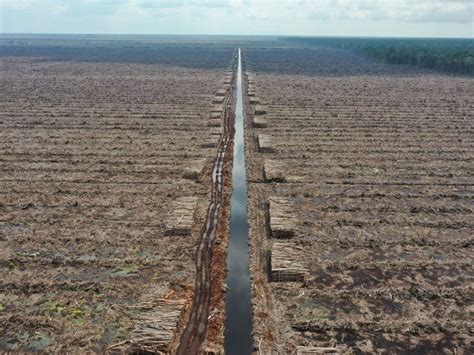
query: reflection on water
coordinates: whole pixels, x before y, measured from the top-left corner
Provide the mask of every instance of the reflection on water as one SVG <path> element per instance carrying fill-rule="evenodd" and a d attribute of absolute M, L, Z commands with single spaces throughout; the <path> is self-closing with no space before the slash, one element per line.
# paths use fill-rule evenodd
<path fill-rule="evenodd" d="M 247 195 L 244 142 L 244 120 L 243 115 L 242 92 L 241 53 L 239 48 L 239 57 L 237 81 L 237 96 L 235 126 L 234 157 L 233 166 L 233 188 L 231 204 L 231 214 L 230 237 L 227 260 L 228 270 L 226 282 L 228 289 L 226 296 L 226 304 L 227 318 L 225 324 L 225 354 L 237 354 L 241 355 L 250 354 L 252 350 L 251 331 L 251 318 L 249 265 L 248 242 Z"/>

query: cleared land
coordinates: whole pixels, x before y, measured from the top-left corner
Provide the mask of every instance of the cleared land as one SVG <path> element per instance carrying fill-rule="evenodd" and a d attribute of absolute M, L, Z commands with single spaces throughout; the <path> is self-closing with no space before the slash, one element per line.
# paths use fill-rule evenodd
<path fill-rule="evenodd" d="M 255 351 L 283 353 L 473 353 L 473 254 L 474 166 L 473 79 L 438 75 L 417 69 L 377 64 L 340 50 L 304 48 L 264 37 L 246 41 L 242 62 L 250 74 L 246 83 L 246 145 Z M 223 105 L 233 76 L 227 72 L 239 39 L 181 38 L 179 44 L 165 40 L 88 36 L 80 40 L 66 36 L 0 38 L 0 349 L 45 352 L 175 351 L 191 309 L 195 280 L 196 251 L 211 196 L 211 168 L 223 130 Z M 228 210 L 223 209 L 213 249 L 211 297 L 203 349 L 221 351 L 223 332 L 223 286 Z M 230 205 L 230 160 L 224 163 L 223 205 Z"/>
<path fill-rule="evenodd" d="M 183 324 L 193 294 L 196 247 L 210 197 L 210 172 L 216 148 L 202 148 L 202 142 L 213 139 L 217 145 L 219 137 L 212 134 L 209 124 L 214 94 L 223 87 L 226 66 L 232 61 L 233 50 L 159 48 L 155 51 L 128 49 L 98 49 L 92 46 L 59 48 L 27 46 L 5 49 L 0 60 L 0 341 L 0 349 L 62 351 L 103 351 L 108 348 L 119 350 L 136 349 L 165 350 L 176 345 L 176 327 Z"/>
<path fill-rule="evenodd" d="M 299 352 L 367 353 L 386 352 L 468 354 L 473 352 L 473 300 L 474 142 L 473 99 L 474 81 L 470 79 L 414 72 L 413 69 L 392 67 L 374 64 L 338 50 L 291 50 L 251 49 L 246 52 L 249 91 L 266 110 L 264 127 L 252 123 L 256 107 L 247 99 L 247 151 L 251 256 L 252 260 L 255 344 L 263 351 L 273 350 L 282 353 Z M 272 201 L 278 198 L 285 203 L 295 216 L 291 223 L 285 219 L 286 241 L 272 237 L 272 219 L 279 218 L 281 211 L 272 209 Z M 261 150 L 262 136 L 266 148 Z"/>

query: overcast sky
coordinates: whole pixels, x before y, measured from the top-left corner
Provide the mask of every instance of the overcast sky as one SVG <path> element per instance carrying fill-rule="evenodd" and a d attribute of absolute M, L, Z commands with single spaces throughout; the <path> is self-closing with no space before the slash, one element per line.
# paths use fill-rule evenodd
<path fill-rule="evenodd" d="M 5 33 L 119 33 L 142 34 L 225 34 L 248 35 L 326 35 L 381 36 L 473 37 L 474 26 L 473 21 L 474 0 L 327 0 L 148 0 L 0 0 L 0 32 Z"/>

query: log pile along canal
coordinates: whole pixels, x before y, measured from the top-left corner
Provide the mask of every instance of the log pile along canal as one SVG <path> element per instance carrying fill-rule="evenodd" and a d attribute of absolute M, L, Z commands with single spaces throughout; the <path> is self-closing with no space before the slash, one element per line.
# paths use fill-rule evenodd
<path fill-rule="evenodd" d="M 207 328 L 210 311 L 212 275 L 211 270 L 214 243 L 215 243 L 221 216 L 221 209 L 224 208 L 224 171 L 225 163 L 230 157 L 234 133 L 234 106 L 233 104 L 234 94 L 232 89 L 229 94 L 225 97 L 224 128 L 218 147 L 217 155 L 212 168 L 212 190 L 211 201 L 208 208 L 205 224 L 199 244 L 196 259 L 196 277 L 193 303 L 188 322 L 183 332 L 177 354 L 194 354 L 199 352 L 206 335 Z M 231 83 L 235 81 L 234 74 Z"/>

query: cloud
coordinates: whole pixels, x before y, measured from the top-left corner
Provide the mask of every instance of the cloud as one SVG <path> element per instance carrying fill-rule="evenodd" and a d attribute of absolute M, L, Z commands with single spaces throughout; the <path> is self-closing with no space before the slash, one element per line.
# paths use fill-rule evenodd
<path fill-rule="evenodd" d="M 239 9 L 250 17 L 262 20 L 266 19 L 303 18 L 309 18 L 323 20 L 346 19 L 364 21 L 383 21 L 420 22 L 457 22 L 464 23 L 472 21 L 473 11 L 472 1 L 441 1 L 419 0 L 415 1 L 409 0 L 321 0 L 317 1 L 303 0 L 271 0 L 250 0 L 246 2 L 236 0 L 231 3 L 233 7 Z"/>
<path fill-rule="evenodd" d="M 276 19 L 314 19 L 323 20 L 346 19 L 364 21 L 381 21 L 386 20 L 408 22 L 456 22 L 460 23 L 473 22 L 473 2 L 468 0 L 319 0 L 175 0 L 0 0 L 3 10 L 27 10 L 33 7 L 40 7 L 53 9 L 57 12 L 61 9 L 65 10 L 69 9 L 74 10 L 81 14 L 88 13 L 92 15 L 96 12 L 103 13 L 123 12 L 125 8 L 131 14 L 143 16 L 152 15 L 167 15 L 193 12 L 197 16 L 204 14 L 210 9 L 225 10 L 227 14 L 236 13 L 251 18 L 261 20 Z"/>
<path fill-rule="evenodd" d="M 0 8 L 4 11 L 11 9 L 12 10 L 24 10 L 30 8 L 31 6 L 34 2 L 34 0 L 0 0 Z"/>
<path fill-rule="evenodd" d="M 473 2 L 468 0 L 287 0 L 0 0 L 1 24 L 1 32 L 42 32 L 91 33 L 164 33 L 261 34 L 390 35 L 420 35 L 473 36 Z"/>

